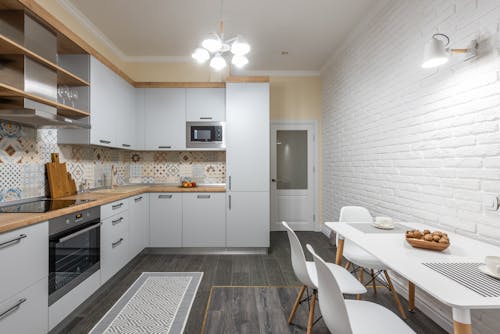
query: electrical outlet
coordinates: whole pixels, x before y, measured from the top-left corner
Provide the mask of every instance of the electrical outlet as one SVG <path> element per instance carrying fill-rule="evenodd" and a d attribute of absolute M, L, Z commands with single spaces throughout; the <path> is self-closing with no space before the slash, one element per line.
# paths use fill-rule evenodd
<path fill-rule="evenodd" d="M 496 196 L 490 195 L 492 196 L 486 196 L 483 200 L 483 207 L 487 210 L 494 211 L 498 210 L 500 203 L 500 198 Z"/>

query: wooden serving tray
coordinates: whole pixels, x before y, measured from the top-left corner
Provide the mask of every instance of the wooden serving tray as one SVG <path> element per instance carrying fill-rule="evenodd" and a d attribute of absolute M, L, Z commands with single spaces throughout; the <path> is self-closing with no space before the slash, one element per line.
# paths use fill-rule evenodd
<path fill-rule="evenodd" d="M 436 251 L 442 251 L 446 249 L 450 246 L 450 243 L 446 244 L 439 243 L 435 242 L 431 242 L 420 239 L 410 238 L 406 238 L 406 240 L 412 247 L 417 248 L 426 249 Z"/>

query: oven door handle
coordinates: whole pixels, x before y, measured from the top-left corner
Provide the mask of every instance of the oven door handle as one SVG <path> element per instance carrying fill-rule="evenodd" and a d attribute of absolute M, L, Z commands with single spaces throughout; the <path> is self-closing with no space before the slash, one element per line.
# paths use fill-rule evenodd
<path fill-rule="evenodd" d="M 58 242 L 64 242 L 89 231 L 99 227 L 101 226 L 101 223 L 96 223 L 98 224 L 93 225 L 78 231 L 67 236 L 60 238 Z"/>

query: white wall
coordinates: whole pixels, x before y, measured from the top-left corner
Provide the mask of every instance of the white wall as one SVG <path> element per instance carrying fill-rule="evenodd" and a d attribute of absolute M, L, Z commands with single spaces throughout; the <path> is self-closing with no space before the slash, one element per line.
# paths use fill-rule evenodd
<path fill-rule="evenodd" d="M 404 221 L 424 222 L 493 242 L 500 243 L 500 213 L 486 210 L 481 202 L 488 196 L 500 195 L 500 85 L 499 76 L 500 64 L 496 41 L 500 23 L 500 0 L 445 0 L 439 1 L 391 0 L 347 40 L 342 50 L 336 53 L 322 72 L 323 187 L 323 216 L 325 221 L 337 220 L 340 208 L 346 204 L 367 206 L 373 215 L 388 215 Z M 424 45 L 435 32 L 447 33 L 451 38 L 451 47 L 463 48 L 474 38 L 482 36 L 481 55 L 476 61 L 464 63 L 461 55 L 453 56 L 450 63 L 437 69 L 424 70 L 420 67 Z M 475 333 L 500 333 L 500 311 L 474 312 Z M 449 309 L 430 302 L 437 315 L 449 313 Z"/>

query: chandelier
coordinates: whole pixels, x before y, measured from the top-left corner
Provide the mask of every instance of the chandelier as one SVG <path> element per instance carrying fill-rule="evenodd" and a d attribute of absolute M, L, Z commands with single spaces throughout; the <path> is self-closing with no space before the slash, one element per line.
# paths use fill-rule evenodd
<path fill-rule="evenodd" d="M 244 67 L 249 61 L 246 56 L 250 51 L 250 46 L 241 36 L 237 36 L 224 41 L 224 23 L 221 18 L 220 24 L 220 30 L 219 34 L 214 32 L 210 34 L 207 38 L 203 40 L 200 47 L 196 48 L 192 55 L 193 58 L 199 63 L 204 63 L 209 60 L 209 66 L 218 71 L 224 69 L 227 65 L 226 57 L 231 57 L 231 64 L 238 68 Z M 221 0 L 221 17 L 223 4 Z"/>

